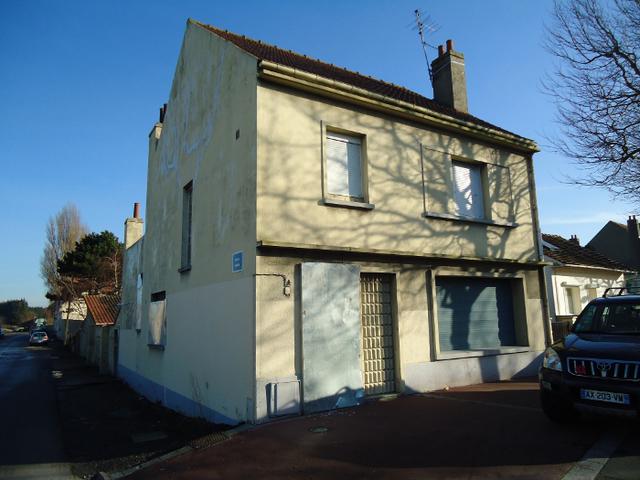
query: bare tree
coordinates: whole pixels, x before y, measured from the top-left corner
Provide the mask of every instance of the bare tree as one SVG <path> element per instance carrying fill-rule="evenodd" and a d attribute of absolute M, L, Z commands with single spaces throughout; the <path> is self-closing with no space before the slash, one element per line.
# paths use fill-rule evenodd
<path fill-rule="evenodd" d="M 544 84 L 545 89 L 556 101 L 561 134 L 551 139 L 555 147 L 582 168 L 586 175 L 572 180 L 579 184 L 602 187 L 640 205 L 640 0 L 556 0 L 553 25 L 547 28 L 546 48 L 559 60 L 553 76 Z"/>
<path fill-rule="evenodd" d="M 54 216 L 49 219 L 46 228 L 46 236 L 44 250 L 41 260 L 41 275 L 51 296 L 61 296 L 63 287 L 60 276 L 58 272 L 58 263 L 64 256 L 68 252 L 74 249 L 76 242 L 86 235 L 88 230 L 81 220 L 80 214 L 76 206 L 72 203 L 68 203 Z"/>

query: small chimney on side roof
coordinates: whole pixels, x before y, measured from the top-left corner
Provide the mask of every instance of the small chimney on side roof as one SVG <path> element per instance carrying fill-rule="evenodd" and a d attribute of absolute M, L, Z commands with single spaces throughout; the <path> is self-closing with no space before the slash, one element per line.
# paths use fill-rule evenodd
<path fill-rule="evenodd" d="M 431 64 L 433 79 L 433 84 L 434 100 L 439 103 L 453 108 L 456 110 L 467 113 L 468 109 L 467 92 L 465 71 L 464 56 L 462 53 L 453 50 L 453 40 L 447 40 L 446 45 L 446 49 L 441 45 L 438 46 L 438 56 Z"/>
<path fill-rule="evenodd" d="M 138 241 L 142 237 L 143 233 L 143 220 L 139 216 L 139 211 L 140 203 L 134 203 L 133 216 L 125 220 L 124 236 L 125 250 Z"/>
<path fill-rule="evenodd" d="M 578 236 L 576 235 L 571 235 L 570 239 L 568 240 L 578 246 L 580 246 L 580 242 Z"/>

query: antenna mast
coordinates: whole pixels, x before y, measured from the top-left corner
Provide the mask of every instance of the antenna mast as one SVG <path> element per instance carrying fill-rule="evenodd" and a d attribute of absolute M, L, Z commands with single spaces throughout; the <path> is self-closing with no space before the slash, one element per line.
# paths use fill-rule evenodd
<path fill-rule="evenodd" d="M 425 41 L 425 29 L 427 33 L 435 33 L 440 28 L 431 19 L 429 15 L 425 16 L 423 22 L 422 16 L 425 14 L 417 9 L 414 11 L 416 24 L 414 29 L 417 29 L 427 65 L 430 83 L 433 85 L 433 75 L 430 63 L 428 58 L 427 47 L 436 48 Z"/>

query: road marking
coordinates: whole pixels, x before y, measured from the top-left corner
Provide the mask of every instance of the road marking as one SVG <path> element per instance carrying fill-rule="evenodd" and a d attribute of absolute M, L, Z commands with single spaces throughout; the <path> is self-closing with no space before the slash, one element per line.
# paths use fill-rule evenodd
<path fill-rule="evenodd" d="M 491 402 L 459 398 L 453 396 L 429 393 L 420 393 L 419 396 L 436 399 L 456 401 L 457 402 L 468 403 L 486 406 L 498 407 L 503 408 L 519 410 L 540 412 L 540 409 L 536 407 L 530 407 L 526 406 L 505 404 L 496 402 Z"/>
<path fill-rule="evenodd" d="M 611 430 L 604 433 L 600 438 L 586 453 L 580 461 L 576 463 L 561 480 L 594 480 L 607 463 L 611 456 L 616 450 L 622 442 L 626 435 L 627 429 L 622 428 Z"/>

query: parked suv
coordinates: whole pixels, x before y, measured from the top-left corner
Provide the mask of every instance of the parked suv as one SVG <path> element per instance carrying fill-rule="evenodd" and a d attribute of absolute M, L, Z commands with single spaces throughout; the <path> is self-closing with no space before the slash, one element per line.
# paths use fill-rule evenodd
<path fill-rule="evenodd" d="M 567 421 L 573 419 L 582 411 L 633 416 L 640 416 L 640 295 L 625 295 L 626 288 L 616 289 L 607 289 L 603 297 L 592 300 L 579 315 L 567 336 L 549 347 L 544 354 L 542 365 L 539 371 L 541 405 L 545 414 L 554 421 Z M 612 290 L 617 291 L 617 295 L 610 295 Z"/>

